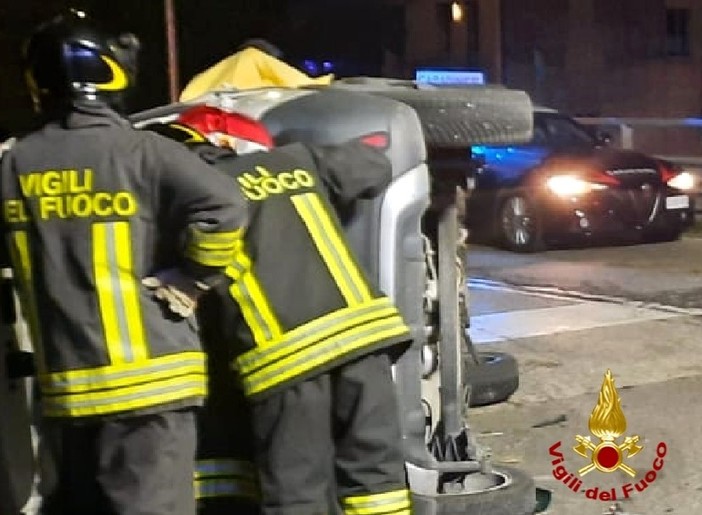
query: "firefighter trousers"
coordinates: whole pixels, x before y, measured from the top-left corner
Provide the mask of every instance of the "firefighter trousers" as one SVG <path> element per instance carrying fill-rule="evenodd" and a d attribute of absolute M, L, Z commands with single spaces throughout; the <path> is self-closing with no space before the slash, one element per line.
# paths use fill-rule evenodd
<path fill-rule="evenodd" d="M 198 443 L 195 482 L 195 493 L 197 501 L 198 515 L 259 515 L 259 500 L 258 475 L 255 469 L 249 406 L 243 393 L 238 387 L 235 374 L 230 370 L 223 371 L 214 366 L 210 370 L 211 378 L 208 398 L 203 408 L 198 414 Z"/>
<path fill-rule="evenodd" d="M 42 440 L 52 464 L 42 479 L 43 499 L 40 514 L 48 515 L 194 515 L 193 473 L 196 443 L 195 408 L 153 414 L 94 421 L 72 421 L 42 420 Z"/>
<path fill-rule="evenodd" d="M 252 417 L 257 463 L 259 471 L 263 515 L 329 515 L 337 513 L 376 515 L 406 515 L 411 513 L 404 466 L 398 405 L 388 356 L 383 353 L 369 355 L 286 389 L 252 405 Z"/>

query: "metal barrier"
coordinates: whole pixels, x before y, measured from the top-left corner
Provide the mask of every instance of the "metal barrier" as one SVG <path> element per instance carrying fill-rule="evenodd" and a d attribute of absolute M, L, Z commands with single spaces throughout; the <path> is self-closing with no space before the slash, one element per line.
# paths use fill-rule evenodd
<path fill-rule="evenodd" d="M 586 125 L 597 126 L 614 126 L 619 128 L 621 133 L 620 140 L 623 148 L 635 148 L 635 129 L 647 128 L 666 129 L 691 129 L 697 131 L 698 133 L 702 132 L 702 118 L 654 118 L 632 117 L 576 117 L 578 121 Z M 702 157 L 702 143 L 697 149 L 697 156 Z"/>

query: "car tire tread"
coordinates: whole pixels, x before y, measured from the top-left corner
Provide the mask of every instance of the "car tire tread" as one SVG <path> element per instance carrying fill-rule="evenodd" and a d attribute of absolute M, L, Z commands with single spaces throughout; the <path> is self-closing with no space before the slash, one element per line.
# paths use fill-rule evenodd
<path fill-rule="evenodd" d="M 519 372 L 517 359 L 508 353 L 487 351 L 478 351 L 479 363 L 476 363 L 472 356 L 465 353 L 462 357 L 465 382 L 470 385 L 470 392 L 469 407 L 487 406 L 505 401 L 519 389 Z"/>

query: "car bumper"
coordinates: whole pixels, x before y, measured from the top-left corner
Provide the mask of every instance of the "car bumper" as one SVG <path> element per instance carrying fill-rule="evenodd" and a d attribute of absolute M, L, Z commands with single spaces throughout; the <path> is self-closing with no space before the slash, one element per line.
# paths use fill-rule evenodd
<path fill-rule="evenodd" d="M 543 208 L 542 218 L 545 236 L 570 235 L 579 235 L 588 237 L 602 235 L 635 235 L 645 231 L 670 230 L 683 230 L 694 223 L 694 197 L 677 193 L 658 193 L 657 197 L 646 202 L 638 202 L 621 192 L 620 196 L 608 195 L 596 195 L 586 198 L 571 199 L 547 198 L 541 204 Z"/>

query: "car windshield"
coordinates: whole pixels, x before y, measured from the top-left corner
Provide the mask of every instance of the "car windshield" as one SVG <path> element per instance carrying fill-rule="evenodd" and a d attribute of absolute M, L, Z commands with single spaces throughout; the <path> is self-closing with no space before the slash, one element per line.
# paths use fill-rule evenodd
<path fill-rule="evenodd" d="M 571 118 L 566 116 L 554 113 L 537 113 L 534 113 L 534 128 L 533 137 L 531 141 L 531 145 L 554 147 L 592 147 L 596 145 L 596 140 L 590 132 Z"/>

